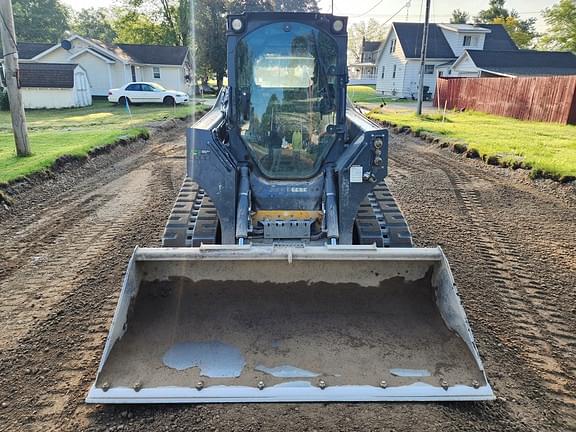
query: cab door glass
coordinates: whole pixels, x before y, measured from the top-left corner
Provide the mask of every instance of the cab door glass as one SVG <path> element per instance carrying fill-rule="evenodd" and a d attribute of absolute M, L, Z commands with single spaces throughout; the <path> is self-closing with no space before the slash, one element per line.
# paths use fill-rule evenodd
<path fill-rule="evenodd" d="M 336 87 L 337 43 L 327 34 L 310 26 L 299 23 L 277 23 L 264 26 L 250 33 L 239 42 L 237 49 L 236 66 L 237 80 L 236 109 L 241 136 L 263 174 L 271 178 L 297 179 L 310 177 L 316 173 L 335 139 L 334 128 L 330 126 L 335 124 L 338 104 L 338 92 Z"/>

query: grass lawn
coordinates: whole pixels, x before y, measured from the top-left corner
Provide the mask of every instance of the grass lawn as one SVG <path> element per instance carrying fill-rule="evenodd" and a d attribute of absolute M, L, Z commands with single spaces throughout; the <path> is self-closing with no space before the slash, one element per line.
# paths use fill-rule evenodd
<path fill-rule="evenodd" d="M 533 177 L 545 176 L 561 180 L 569 180 L 576 176 L 576 126 L 540 122 L 524 121 L 477 112 L 448 112 L 443 123 L 441 114 L 429 114 L 419 117 L 410 112 L 374 111 L 369 116 L 377 120 L 410 127 L 416 131 L 425 131 L 447 137 L 450 141 L 464 143 L 469 150 L 476 150 L 483 159 L 496 158 L 501 165 L 518 166 L 530 169 Z"/>
<path fill-rule="evenodd" d="M 384 97 L 377 92 L 374 85 L 347 85 L 347 94 L 351 101 L 355 103 L 374 104 L 380 105 L 383 101 L 387 103 L 392 102 L 399 103 L 408 101 L 405 99 L 396 99 L 388 97 Z"/>
<path fill-rule="evenodd" d="M 131 106 L 132 116 L 123 108 L 98 99 L 91 107 L 56 110 L 27 110 L 27 116 L 32 156 L 23 158 L 16 157 L 10 116 L 10 112 L 0 111 L 0 184 L 4 183 L 49 167 L 55 160 L 64 155 L 83 156 L 93 149 L 113 143 L 121 139 L 147 135 L 146 125 L 152 122 L 172 118 L 184 118 L 200 107 L 190 105 L 173 108 L 157 105 Z"/>
<path fill-rule="evenodd" d="M 352 102 L 357 103 L 381 103 L 383 98 L 375 89 L 375 85 L 349 85 L 347 88 L 347 92 L 348 96 Z"/>

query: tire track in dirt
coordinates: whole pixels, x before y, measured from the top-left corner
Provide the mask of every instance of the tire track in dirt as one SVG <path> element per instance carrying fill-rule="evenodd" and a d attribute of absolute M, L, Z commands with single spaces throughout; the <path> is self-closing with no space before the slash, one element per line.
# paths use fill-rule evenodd
<path fill-rule="evenodd" d="M 92 192 L 97 188 L 101 187 L 139 167 L 153 160 L 163 160 L 169 157 L 183 153 L 172 145 L 166 145 L 178 135 L 179 127 L 174 131 L 170 131 L 157 142 L 147 143 L 147 151 L 143 154 L 137 154 L 120 161 L 111 168 L 106 169 L 105 173 L 99 173 L 100 181 L 96 178 L 93 182 L 81 183 L 73 188 L 65 197 L 58 196 L 48 200 L 40 205 L 32 212 L 23 207 L 17 216 L 12 216 L 12 221 L 5 221 L 5 227 L 0 234 L 0 242 L 4 245 L 0 252 L 0 281 L 5 278 L 18 267 L 35 258 L 39 249 L 45 245 L 54 245 L 56 237 L 70 225 L 70 216 L 74 215 L 76 221 L 93 213 L 95 209 L 99 208 L 115 197 L 114 193 L 102 194 Z M 37 215 L 39 210 L 42 215 Z"/>
<path fill-rule="evenodd" d="M 69 226 L 60 230 L 54 237 L 52 242 L 33 249 L 36 257 L 20 267 L 9 277 L 0 282 L 0 324 L 3 328 L 0 338 L 0 346 L 2 350 L 15 346 L 22 335 L 26 333 L 36 320 L 44 320 L 53 304 L 57 304 L 68 291 L 62 288 L 73 286 L 76 279 L 83 277 L 84 270 L 102 254 L 107 253 L 110 243 L 124 230 L 131 219 L 142 210 L 142 205 L 146 200 L 147 187 L 150 181 L 150 170 L 139 169 L 119 178 L 97 192 L 102 199 L 93 200 L 98 204 L 88 216 L 82 211 L 79 215 L 69 212 Z"/>
<path fill-rule="evenodd" d="M 409 162 L 397 156 L 393 156 L 393 163 L 400 166 L 401 170 L 410 170 L 412 166 L 418 166 L 415 172 L 421 174 L 423 166 L 430 170 L 441 170 L 451 183 L 457 200 L 464 211 L 468 221 L 467 229 L 474 231 L 475 246 L 479 249 L 487 273 L 494 282 L 493 293 L 501 298 L 500 303 L 511 319 L 510 327 L 513 334 L 507 342 L 521 349 L 521 354 L 536 371 L 550 398 L 556 402 L 560 412 L 559 419 L 568 427 L 576 427 L 575 371 L 574 336 L 568 329 L 574 324 L 573 319 L 559 312 L 559 306 L 565 301 L 573 301 L 572 294 L 560 300 L 558 292 L 547 288 L 547 283 L 532 276 L 538 274 L 524 258 L 526 254 L 521 242 L 526 240 L 513 236 L 501 220 L 495 219 L 495 210 L 484 205 L 482 192 L 493 188 L 497 178 L 474 168 L 467 170 L 462 161 L 454 161 L 434 150 L 421 150 L 412 154 Z M 564 261 L 569 261 L 570 257 L 562 254 Z"/>
<path fill-rule="evenodd" d="M 559 321 L 548 313 L 555 310 L 553 303 L 549 300 L 554 300 L 553 295 L 547 294 L 542 285 L 531 277 L 530 273 L 520 262 L 521 253 L 517 248 L 517 244 L 511 241 L 503 229 L 492 220 L 481 203 L 478 192 L 471 188 L 470 182 L 456 170 L 447 173 L 470 217 L 473 224 L 481 234 L 475 240 L 483 250 L 481 253 L 488 264 L 497 288 L 503 291 L 507 310 L 518 329 L 516 343 L 521 346 L 529 359 L 538 366 L 543 376 L 545 385 L 554 398 L 573 407 L 576 406 L 576 401 L 570 388 L 573 379 L 570 375 L 570 370 L 574 365 L 567 365 L 568 359 L 560 360 L 555 352 L 559 348 L 565 346 L 566 341 L 557 337 L 565 331 L 566 322 Z"/>
<path fill-rule="evenodd" d="M 161 156 L 164 151 L 169 151 L 173 144 L 163 142 L 163 148 L 152 149 L 147 160 L 95 192 L 102 195 L 113 195 L 112 199 L 88 216 L 75 219 L 76 224 L 61 233 L 61 245 L 72 245 L 62 249 L 62 256 L 44 269 L 46 274 L 56 281 L 52 298 L 46 303 L 47 315 L 34 321 L 33 325 L 22 329 L 22 336 L 7 348 L 3 339 L 0 354 L 0 396 L 2 400 L 10 400 L 10 404 L 0 417 L 0 425 L 7 424 L 10 430 L 48 431 L 53 430 L 83 430 L 88 421 L 87 414 L 95 408 L 84 405 L 83 401 L 88 385 L 93 379 L 113 312 L 115 308 L 120 287 L 119 283 L 132 249 L 137 244 L 159 244 L 159 235 L 176 193 L 175 186 L 183 176 L 183 169 L 166 163 Z M 13 314 L 27 313 L 20 300 L 11 305 Z M 90 228 L 90 235 L 76 238 L 86 228 Z M 19 384 L 16 391 L 12 390 L 15 382 Z M 21 273 L 20 269 L 8 279 Z M 161 213 L 162 208 L 166 208 L 166 214 Z"/>

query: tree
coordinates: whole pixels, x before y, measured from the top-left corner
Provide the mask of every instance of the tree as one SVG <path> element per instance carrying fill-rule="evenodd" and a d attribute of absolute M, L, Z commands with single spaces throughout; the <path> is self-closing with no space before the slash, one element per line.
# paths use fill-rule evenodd
<path fill-rule="evenodd" d="M 361 58 L 362 44 L 364 40 L 376 41 L 383 40 L 386 34 L 386 29 L 379 22 L 372 18 L 367 21 L 361 21 L 351 25 L 348 32 L 348 50 L 350 59 L 356 62 L 360 62 Z"/>
<path fill-rule="evenodd" d="M 69 31 L 69 10 L 58 0 L 13 0 L 13 6 L 15 26 L 17 39 L 21 41 L 47 42 L 56 43 L 67 29 Z"/>
<path fill-rule="evenodd" d="M 109 10 L 105 8 L 86 8 L 88 9 L 83 9 L 73 17 L 72 26 L 72 30 L 77 34 L 109 43 L 113 42 L 117 36 L 116 32 L 113 28 Z"/>
<path fill-rule="evenodd" d="M 168 28 L 161 23 L 155 22 L 147 15 L 133 11 L 118 11 L 118 17 L 113 24 L 113 28 L 116 34 L 114 42 L 119 43 L 143 44 L 158 45 L 172 45 L 173 40 L 173 36 Z"/>
<path fill-rule="evenodd" d="M 197 71 L 204 74 L 211 73 L 215 74 L 218 88 L 222 87 L 223 79 L 225 74 L 227 61 L 226 54 L 226 21 L 224 12 L 227 6 L 225 0 L 195 0 L 195 19 L 196 41 L 196 53 Z"/>
<path fill-rule="evenodd" d="M 450 20 L 450 23 L 455 24 L 466 24 L 470 18 L 470 15 L 466 12 L 459 9 L 456 9 L 452 11 L 452 16 Z"/>
<path fill-rule="evenodd" d="M 319 12 L 318 6 L 316 0 L 276 0 L 272 1 L 275 11 L 282 12 Z"/>
<path fill-rule="evenodd" d="M 493 20 L 497 18 L 506 18 L 510 15 L 507 9 L 504 8 L 505 0 L 489 0 L 489 8 L 485 10 L 481 10 L 475 20 L 479 23 L 492 23 Z"/>
<path fill-rule="evenodd" d="M 179 2 L 177 18 L 178 16 L 178 26 L 181 37 L 182 45 L 185 46 L 189 46 L 191 41 L 191 15 L 190 11 L 191 5 L 190 0 L 181 0 Z"/>
<path fill-rule="evenodd" d="M 294 12 L 318 12 L 319 10 L 317 3 L 317 0 L 228 0 L 227 10 L 233 13 L 265 11 Z"/>
<path fill-rule="evenodd" d="M 532 18 L 525 20 L 520 20 L 513 16 L 509 16 L 506 18 L 495 18 L 491 23 L 498 24 L 502 24 L 506 29 L 510 36 L 519 48 L 533 48 L 533 41 L 538 35 L 535 30 L 536 19 Z"/>
<path fill-rule="evenodd" d="M 571 0 L 560 0 L 560 2 L 553 6 L 544 10 L 543 15 L 548 26 L 548 30 L 541 40 L 542 46 L 548 49 L 569 51 L 576 52 L 576 3 Z"/>
<path fill-rule="evenodd" d="M 478 15 L 474 20 L 478 23 L 489 23 L 502 24 L 506 29 L 515 43 L 520 48 L 532 48 L 534 44 L 534 39 L 539 36 L 535 28 L 536 18 L 531 18 L 524 20 L 521 19 L 517 11 L 513 9 L 509 11 L 505 7 L 505 0 L 490 0 L 488 9 L 480 11 Z"/>
<path fill-rule="evenodd" d="M 170 45 L 188 45 L 190 37 L 190 0 L 124 0 L 122 9 L 143 16 L 156 25 L 161 25 L 164 29 L 165 44 Z"/>

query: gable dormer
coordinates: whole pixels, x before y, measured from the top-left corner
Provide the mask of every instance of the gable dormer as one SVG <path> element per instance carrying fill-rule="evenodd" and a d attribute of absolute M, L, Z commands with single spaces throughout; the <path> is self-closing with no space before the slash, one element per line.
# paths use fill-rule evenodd
<path fill-rule="evenodd" d="M 460 56 L 465 50 L 483 50 L 485 39 L 487 34 L 491 33 L 490 29 L 481 26 L 469 24 L 438 24 L 443 33 L 446 40 L 456 56 Z"/>

